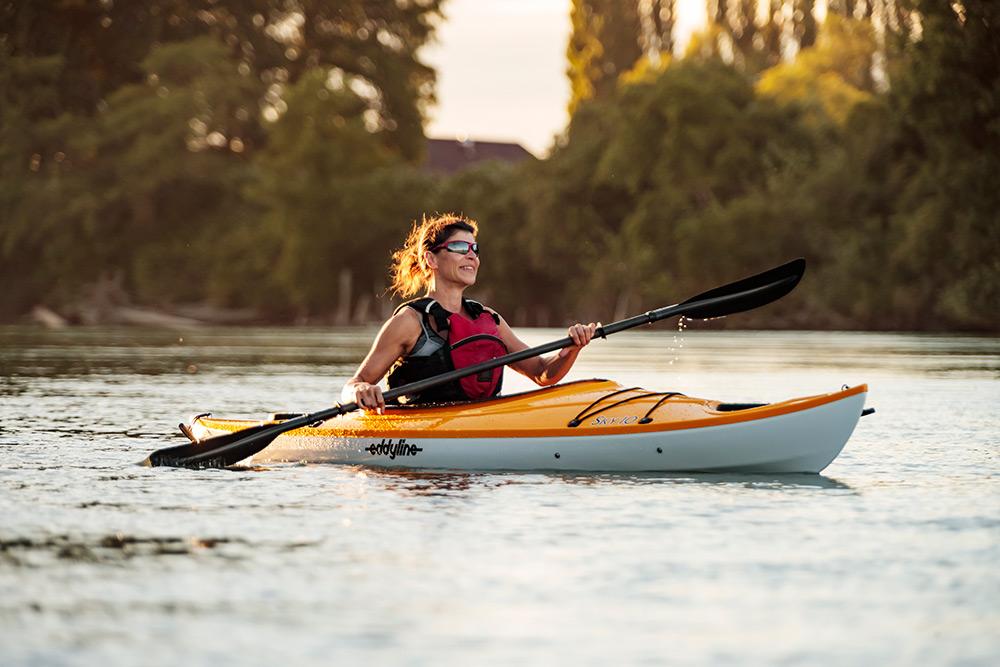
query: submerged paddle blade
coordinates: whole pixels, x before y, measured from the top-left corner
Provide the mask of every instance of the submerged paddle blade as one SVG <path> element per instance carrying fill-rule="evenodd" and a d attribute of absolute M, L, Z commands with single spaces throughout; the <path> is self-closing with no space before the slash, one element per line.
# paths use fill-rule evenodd
<path fill-rule="evenodd" d="M 262 424 L 238 431 L 209 438 L 190 444 L 161 449 L 152 453 L 142 464 L 149 466 L 166 466 L 196 468 L 217 468 L 228 467 L 252 456 L 264 449 L 281 434 L 355 410 L 358 406 L 354 402 L 328 408 L 312 413 L 273 423 Z M 393 395 L 391 391 L 386 393 L 387 398 Z"/>
<path fill-rule="evenodd" d="M 784 296 L 794 289 L 803 276 L 806 264 L 804 258 L 798 258 L 780 266 L 726 285 L 715 288 L 693 297 L 681 303 L 677 307 L 691 306 L 683 309 L 683 316 L 694 319 L 706 319 L 724 316 L 753 309 L 770 303 Z M 704 301 L 708 301 L 703 305 L 696 305 Z"/>
<path fill-rule="evenodd" d="M 283 431 L 275 428 L 276 424 L 264 424 L 246 429 L 209 438 L 199 442 L 161 449 L 153 452 L 142 464 L 148 466 L 164 466 L 198 468 L 220 468 L 230 466 L 255 454 L 263 449 Z"/>

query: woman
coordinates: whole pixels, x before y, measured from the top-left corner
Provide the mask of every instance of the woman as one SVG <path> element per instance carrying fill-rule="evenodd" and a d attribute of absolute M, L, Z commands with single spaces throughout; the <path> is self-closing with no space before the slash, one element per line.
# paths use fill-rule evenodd
<path fill-rule="evenodd" d="M 343 389 L 342 401 L 355 401 L 362 408 L 383 412 L 385 401 L 378 383 L 389 371 L 388 383 L 391 388 L 527 348 L 498 313 L 462 296 L 475 283 L 480 264 L 479 246 L 476 242 L 477 224 L 472 220 L 454 215 L 441 215 L 415 224 L 403 247 L 393 255 L 392 289 L 406 299 L 426 289 L 426 297 L 403 303 L 382 327 L 365 359 Z M 590 342 L 599 323 L 571 325 L 569 335 L 576 344 L 548 357 L 537 356 L 510 365 L 542 387 L 555 384 L 569 371 L 583 347 Z M 442 402 L 482 398 L 500 394 L 501 368 L 406 397 L 408 402 Z"/>

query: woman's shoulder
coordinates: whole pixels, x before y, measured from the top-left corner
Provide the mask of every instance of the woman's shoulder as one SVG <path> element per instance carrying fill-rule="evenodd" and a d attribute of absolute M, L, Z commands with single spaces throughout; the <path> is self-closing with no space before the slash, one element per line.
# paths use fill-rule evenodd
<path fill-rule="evenodd" d="M 399 308 L 388 321 L 390 323 L 394 323 L 405 326 L 410 324 L 419 326 L 421 318 L 421 314 L 416 308 Z"/>
<path fill-rule="evenodd" d="M 419 313 L 425 312 L 436 303 L 432 297 L 423 297 L 409 300 L 402 303 L 396 307 L 393 314 L 395 315 L 402 312 Z"/>
<path fill-rule="evenodd" d="M 418 335 L 421 329 L 420 321 L 421 317 L 416 310 L 409 308 L 403 308 L 396 311 L 382 326 L 382 335 L 397 338 L 406 339 L 413 338 Z"/>

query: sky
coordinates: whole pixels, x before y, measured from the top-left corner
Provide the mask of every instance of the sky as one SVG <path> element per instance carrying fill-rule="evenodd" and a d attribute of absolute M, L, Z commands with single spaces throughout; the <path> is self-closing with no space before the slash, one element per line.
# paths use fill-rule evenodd
<path fill-rule="evenodd" d="M 540 157 L 546 154 L 556 136 L 564 130 L 568 121 L 569 81 L 566 75 L 566 49 L 570 33 L 570 0 L 446 0 L 443 7 L 445 18 L 438 28 L 436 42 L 425 47 L 420 54 L 424 62 L 437 70 L 437 105 L 431 109 L 426 135 L 435 138 L 460 138 L 517 142 Z M 704 0 L 678 0 L 679 15 L 676 37 L 683 45 L 693 29 L 704 23 Z"/>

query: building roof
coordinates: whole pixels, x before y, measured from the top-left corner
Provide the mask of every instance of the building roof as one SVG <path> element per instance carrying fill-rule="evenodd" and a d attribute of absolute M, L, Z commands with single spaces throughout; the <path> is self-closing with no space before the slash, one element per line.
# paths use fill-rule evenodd
<path fill-rule="evenodd" d="M 425 170 L 441 173 L 455 173 L 475 163 L 493 160 L 511 163 L 515 163 L 535 157 L 519 144 L 492 141 L 439 139 L 428 139 L 426 156 L 423 166 Z"/>

